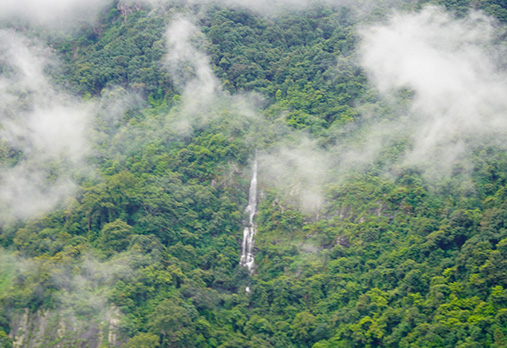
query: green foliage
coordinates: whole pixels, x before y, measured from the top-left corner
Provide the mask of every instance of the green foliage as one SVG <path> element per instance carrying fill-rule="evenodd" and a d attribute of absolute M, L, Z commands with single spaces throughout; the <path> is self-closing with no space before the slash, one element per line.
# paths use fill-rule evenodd
<path fill-rule="evenodd" d="M 94 29 L 100 33 L 88 37 L 85 30 L 82 36 L 72 41 L 61 43 L 61 51 L 67 60 L 68 77 L 77 87 L 78 91 L 82 93 L 87 92 L 97 96 L 105 87 L 118 85 L 132 89 L 155 100 L 163 99 L 165 94 L 171 90 L 171 84 L 167 75 L 158 63 L 164 54 L 164 41 L 162 37 L 162 31 L 164 27 L 164 19 L 159 16 L 143 16 L 143 12 L 135 12 L 124 20 L 114 19 Z"/>
<path fill-rule="evenodd" d="M 129 341 L 124 347 L 129 348 L 155 348 L 159 347 L 159 337 L 155 335 L 148 333 L 142 333 L 137 335 L 131 339 Z"/>
<path fill-rule="evenodd" d="M 97 129 L 105 138 L 95 145 L 91 162 L 98 174 L 80 182 L 76 200 L 61 210 L 4 228 L 0 243 L 26 262 L 21 268 L 14 257 L 0 265 L 0 346 L 10 347 L 11 319 L 26 309 L 33 313 L 62 308 L 73 290 L 66 280 L 95 278 L 90 293 L 121 312 L 118 330 L 125 347 L 502 347 L 507 346 L 507 155 L 499 147 L 480 145 L 468 155 L 470 175 L 463 186 L 464 173 L 428 181 L 419 168 L 400 166 L 399 158 L 411 145 L 411 138 L 393 139 L 372 166 L 345 175 L 323 189 L 327 202 L 317 213 L 305 214 L 283 201 L 275 188 L 261 185 L 256 223 L 254 274 L 239 266 L 242 232 L 247 217 L 244 210 L 248 200 L 249 163 L 256 149 L 268 148 L 288 133 L 295 139 L 307 135 L 324 150 L 336 142 L 353 143 L 361 134 L 360 126 L 369 122 L 365 114 L 374 109 L 380 119 L 393 117 L 395 107 L 406 111 L 412 92 L 400 91 L 398 106 L 387 106 L 370 90 L 363 70 L 354 64 L 357 20 L 347 9 L 317 6 L 268 18 L 247 11 L 211 6 L 200 9 L 199 26 L 208 40 L 205 48 L 226 93 L 211 108 L 199 111 L 207 121 L 200 123 L 180 115 L 182 99 L 175 92 L 162 63 L 165 52 L 163 30 L 176 8 L 168 4 L 167 12 L 136 10 L 124 15 L 116 6 L 95 25 L 54 44 L 67 72 L 61 79 L 86 98 L 138 93 L 147 103 L 125 111 L 118 121 L 98 120 Z M 506 2 L 487 0 L 470 2 L 435 1 L 462 16 L 474 6 L 505 20 Z M 238 95 L 252 91 L 262 96 L 261 116 L 252 121 L 239 106 L 230 106 Z M 79 317 L 93 321 L 95 308 L 83 297 L 73 296 L 73 309 Z M 125 268 L 112 268 L 110 276 L 93 278 L 95 269 L 85 267 L 91 255 L 107 266 L 121 264 Z M 0 163 L 6 167 L 22 161 L 18 152 L 1 142 Z M 178 133 L 175 119 L 189 123 L 183 135 Z"/>
<path fill-rule="evenodd" d="M 316 6 L 303 15 L 299 13 L 289 13 L 274 22 L 247 12 L 218 9 L 210 9 L 209 20 L 203 30 L 212 44 L 209 51 L 217 74 L 222 80 L 225 87 L 231 91 L 252 90 L 260 91 L 276 102 L 267 111 L 273 118 L 282 110 L 289 110 L 286 120 L 287 124 L 297 129 L 309 129 L 313 132 L 320 133 L 334 122 L 342 124 L 349 122 L 356 118 L 357 114 L 351 107 L 354 101 L 364 90 L 365 78 L 360 70 L 348 60 L 356 43 L 345 9 L 338 13 L 334 13 L 328 9 Z M 335 68 L 339 61 L 340 69 Z"/>
<path fill-rule="evenodd" d="M 104 226 L 100 232 L 99 237 L 97 241 L 99 247 L 108 250 L 119 252 L 126 250 L 130 243 L 130 240 L 132 236 L 132 228 L 122 220 L 118 219 L 113 222 L 109 223 Z"/>

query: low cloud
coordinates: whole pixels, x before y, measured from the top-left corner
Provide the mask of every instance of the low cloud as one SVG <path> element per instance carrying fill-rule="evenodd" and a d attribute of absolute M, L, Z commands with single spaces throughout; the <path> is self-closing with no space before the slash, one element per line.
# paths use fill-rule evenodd
<path fill-rule="evenodd" d="M 303 211 L 309 213 L 316 211 L 323 203 L 322 186 L 327 179 L 327 173 L 329 158 L 327 154 L 319 149 L 316 143 L 303 135 L 297 136 L 297 141 L 290 140 L 294 135 L 294 131 L 280 123 L 270 124 L 254 111 L 263 103 L 260 96 L 250 93 L 232 96 L 221 88 L 220 82 L 211 69 L 210 59 L 204 52 L 206 42 L 202 34 L 190 18 L 178 17 L 169 26 L 166 34 L 168 50 L 166 65 L 176 85 L 181 91 L 181 105 L 176 108 L 176 115 L 170 115 L 171 122 L 178 120 L 177 128 L 182 135 L 194 126 L 201 126 L 218 118 L 226 118 L 229 127 L 244 130 L 246 140 L 256 144 L 270 134 L 270 142 L 277 139 L 286 145 L 271 145 L 266 149 L 260 149 L 258 157 L 259 167 L 259 179 L 265 184 L 278 190 L 285 202 L 295 205 Z"/>
<path fill-rule="evenodd" d="M 322 206 L 324 202 L 324 196 L 323 191 L 324 185 L 330 180 L 329 171 L 331 163 L 331 157 L 330 153 L 319 148 L 317 143 L 301 135 L 297 144 L 279 146 L 263 152 L 259 153 L 259 172 L 263 182 L 269 186 L 274 187 L 280 192 L 284 201 L 289 203 L 297 207 L 306 213 L 312 213 L 318 211 Z"/>
<path fill-rule="evenodd" d="M 89 150 L 87 133 L 92 112 L 91 106 L 59 90 L 50 81 L 44 70 L 52 67 L 54 61 L 50 50 L 36 42 L 9 30 L 1 30 L 0 35 L 0 61 L 5 70 L 0 76 L 0 131 L 2 154 L 0 169 L 0 205 L 2 209 L 0 225 L 16 218 L 26 218 L 52 209 L 56 204 L 72 194 L 75 188 L 72 178 L 83 165 L 83 161 Z"/>
<path fill-rule="evenodd" d="M 203 35 L 195 24 L 188 18 L 178 17 L 173 20 L 166 31 L 166 36 L 168 49 L 168 53 L 166 57 L 166 66 L 176 86 L 183 90 L 182 96 L 183 96 L 186 108 L 190 112 L 195 112 L 203 108 L 207 108 L 221 90 L 218 79 L 214 74 L 211 68 L 211 64 L 208 56 L 204 53 L 202 48 L 205 44 L 205 40 Z"/>
<path fill-rule="evenodd" d="M 0 1 L 0 20 L 18 20 L 27 22 L 33 25 L 55 28 L 65 28 L 74 27 L 78 24 L 82 24 L 89 23 L 95 20 L 98 12 L 108 5 L 112 4 L 113 0 L 89 0 L 85 1 L 77 0 L 14 0 Z"/>
<path fill-rule="evenodd" d="M 127 281 L 134 276 L 135 271 L 131 266 L 132 260 L 141 257 L 127 253 L 118 254 L 115 258 L 102 262 L 90 255 L 84 255 L 80 263 L 73 266 L 72 272 L 69 268 L 63 267 L 56 267 L 51 274 L 51 281 L 55 288 L 59 290 L 57 297 L 60 306 L 60 310 L 65 311 L 73 317 L 75 317 L 77 308 L 84 308 L 90 311 L 90 314 L 105 317 L 104 312 L 108 305 L 111 290 L 119 280 Z"/>
<path fill-rule="evenodd" d="M 360 60 L 372 82 L 387 99 L 404 89 L 413 93 L 408 112 L 393 123 L 398 127 L 403 126 L 405 131 L 413 140 L 412 149 L 406 153 L 405 162 L 412 165 L 439 166 L 449 169 L 466 154 L 472 144 L 476 144 L 495 136 L 505 137 L 507 130 L 507 78 L 505 71 L 500 69 L 498 59 L 503 55 L 495 40 L 496 27 L 491 19 L 477 12 L 471 12 L 466 18 L 456 19 L 439 8 L 430 6 L 416 13 L 398 13 L 392 16 L 387 23 L 373 25 L 363 28 L 360 32 L 362 39 L 359 49 Z"/>
<path fill-rule="evenodd" d="M 177 131 L 179 135 L 187 136 L 193 129 L 208 125 L 212 121 L 223 118 L 227 118 L 227 123 L 232 127 L 243 129 L 253 122 L 259 122 L 260 118 L 255 111 L 262 102 L 260 96 L 250 93 L 232 95 L 223 89 L 220 81 L 213 71 L 210 59 L 205 52 L 207 42 L 205 37 L 198 27 L 194 24 L 194 19 L 190 17 L 177 16 L 171 22 L 166 32 L 167 52 L 164 63 L 181 97 L 180 102 L 168 115 L 168 126 L 164 129 L 172 134 Z"/>
<path fill-rule="evenodd" d="M 22 258 L 19 253 L 14 253 L 0 248 L 0 273 L 4 280 L 4 292 L 1 296 L 3 302 L 7 307 L 7 312 L 12 327 L 11 334 L 15 336 L 17 342 L 29 346 L 35 342 L 43 342 L 46 337 L 60 338 L 62 342 L 72 345 L 84 339 L 93 344 L 102 344 L 105 332 L 109 345 L 118 345 L 120 337 L 119 324 L 123 316 L 118 307 L 111 303 L 111 298 L 118 281 L 128 282 L 139 275 L 139 268 L 152 264 L 153 260 L 148 256 L 132 252 L 120 253 L 107 260 L 100 260 L 89 254 L 78 255 L 62 253 L 53 258 Z M 19 300 L 25 301 L 30 300 L 32 305 L 36 305 L 37 311 L 23 318 L 20 309 L 16 304 Z M 37 308 L 43 301 L 47 306 Z M 30 336 L 26 330 L 30 326 Z M 48 321 L 54 323 L 48 326 Z M 22 287 L 24 291 L 18 291 Z"/>

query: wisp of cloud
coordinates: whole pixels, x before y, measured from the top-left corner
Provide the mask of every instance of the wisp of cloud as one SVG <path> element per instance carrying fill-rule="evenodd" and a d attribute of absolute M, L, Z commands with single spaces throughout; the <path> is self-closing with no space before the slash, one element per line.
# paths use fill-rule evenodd
<path fill-rule="evenodd" d="M 192 23 L 190 19 L 182 17 L 177 17 L 169 26 L 166 33 L 168 52 L 166 61 L 166 65 L 171 74 L 173 80 L 177 86 L 184 89 L 183 96 L 189 108 L 197 108 L 207 105 L 216 95 L 216 93 L 220 91 L 218 78 L 213 74 L 208 56 L 199 48 L 204 44 L 204 40 L 198 27 Z"/>
<path fill-rule="evenodd" d="M 78 24 L 89 23 L 95 19 L 98 12 L 107 5 L 111 4 L 113 0 L 89 0 L 85 1 L 77 0 L 14 0 L 5 0 L 0 2 L 0 20 L 9 20 L 16 19 L 28 22 L 33 25 L 54 28 L 65 28 L 74 27 Z"/>
<path fill-rule="evenodd" d="M 1 30 L 0 35 L 0 61 L 4 68 L 4 72 L 0 77 L 0 135 L 4 152 L 3 160 L 0 166 L 0 205 L 2 209 L 0 225 L 17 218 L 26 218 L 49 210 L 72 193 L 75 188 L 72 178 L 74 170 L 83 166 L 82 162 L 89 149 L 87 134 L 91 113 L 90 106 L 57 89 L 50 81 L 44 72 L 45 68 L 52 64 L 51 52 L 44 46 L 10 30 Z"/>
<path fill-rule="evenodd" d="M 506 73 L 498 68 L 497 58 L 501 56 L 499 47 L 495 45 L 495 26 L 491 19 L 478 12 L 471 12 L 465 19 L 456 19 L 438 7 L 429 6 L 417 13 L 397 13 L 385 24 L 378 24 L 362 28 L 360 32 L 362 39 L 359 50 L 360 60 L 370 79 L 380 92 L 387 96 L 404 88 L 414 92 L 410 110 L 409 121 L 406 125 L 413 139 L 413 148 L 406 156 L 406 164 L 452 166 L 467 150 L 470 144 L 479 142 L 494 135 L 504 137 L 507 132 L 507 85 Z"/>

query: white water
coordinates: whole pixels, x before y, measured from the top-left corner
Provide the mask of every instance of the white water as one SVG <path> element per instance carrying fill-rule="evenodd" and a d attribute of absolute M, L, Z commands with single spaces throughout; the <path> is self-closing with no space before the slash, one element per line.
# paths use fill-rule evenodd
<path fill-rule="evenodd" d="M 253 247 L 253 239 L 256 233 L 256 227 L 253 220 L 256 213 L 257 205 L 257 160 L 254 161 L 252 177 L 250 184 L 249 193 L 249 201 L 246 210 L 249 216 L 249 222 L 247 226 L 245 226 L 243 234 L 242 251 L 240 265 L 248 268 L 249 272 L 252 273 L 255 266 L 254 262 Z M 249 287 L 246 291 L 249 292 Z"/>

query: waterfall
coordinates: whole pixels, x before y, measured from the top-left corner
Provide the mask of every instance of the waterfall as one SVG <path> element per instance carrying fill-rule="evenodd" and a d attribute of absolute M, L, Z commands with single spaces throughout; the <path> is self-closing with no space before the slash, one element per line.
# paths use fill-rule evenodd
<path fill-rule="evenodd" d="M 255 159 L 253 166 L 252 178 L 250 184 L 249 193 L 249 197 L 248 206 L 246 207 L 246 211 L 249 216 L 249 220 L 247 226 L 244 227 L 243 235 L 242 250 L 241 256 L 240 265 L 248 268 L 251 274 L 255 266 L 254 261 L 254 256 L 252 251 L 253 247 L 253 239 L 256 233 L 256 227 L 253 220 L 256 213 L 257 205 L 257 160 Z M 249 288 L 247 286 L 247 292 L 249 292 Z"/>

